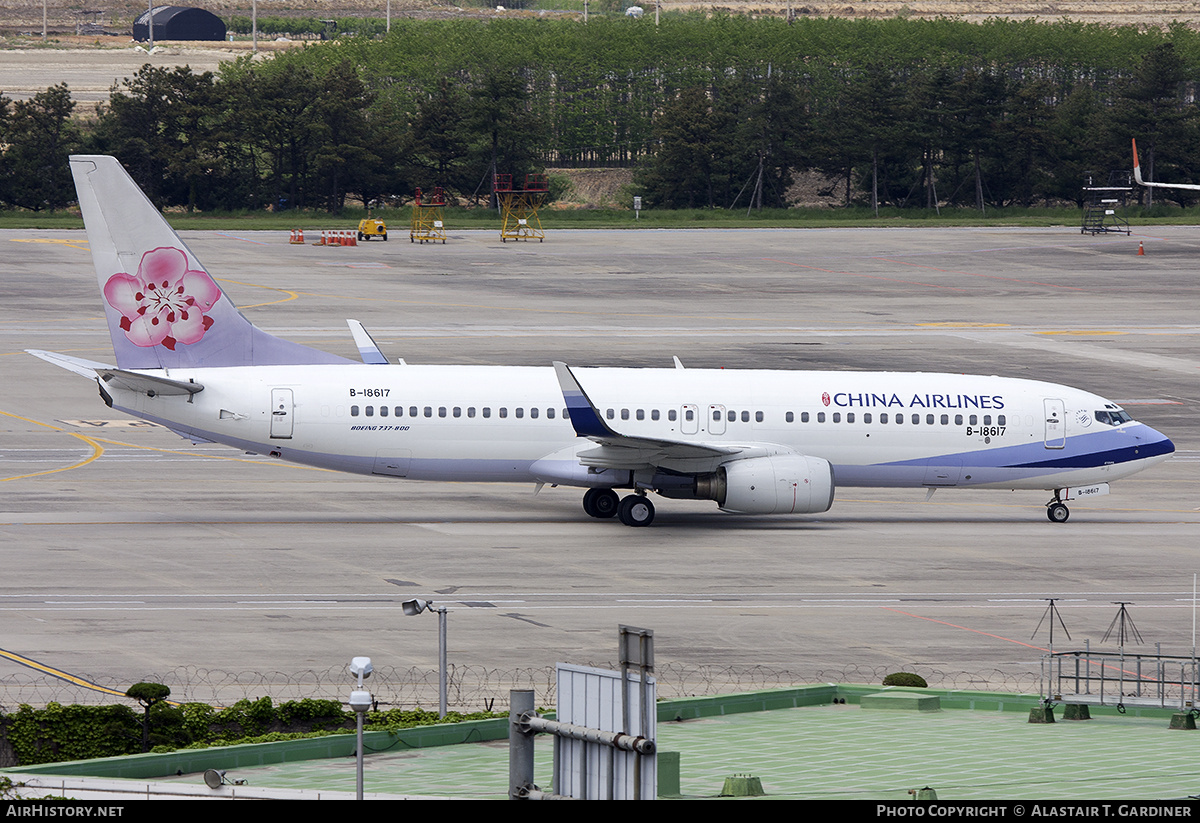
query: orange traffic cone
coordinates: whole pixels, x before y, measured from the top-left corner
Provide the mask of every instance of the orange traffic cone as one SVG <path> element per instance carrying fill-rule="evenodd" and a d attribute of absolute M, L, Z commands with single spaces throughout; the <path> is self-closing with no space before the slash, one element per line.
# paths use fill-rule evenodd
<path fill-rule="evenodd" d="M 1144 243 L 1141 241 L 1139 241 L 1139 245 L 1137 253 L 1137 256 L 1145 256 L 1144 247 Z"/>

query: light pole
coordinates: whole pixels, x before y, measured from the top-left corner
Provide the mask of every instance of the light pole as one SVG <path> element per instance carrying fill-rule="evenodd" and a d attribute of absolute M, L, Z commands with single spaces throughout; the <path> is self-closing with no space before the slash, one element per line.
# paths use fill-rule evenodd
<path fill-rule="evenodd" d="M 372 701 L 370 692 L 364 689 L 364 680 L 369 677 L 373 670 L 370 657 L 354 657 L 350 663 L 349 670 L 351 674 L 357 676 L 357 688 L 351 692 L 349 704 L 356 715 L 356 723 L 357 745 L 356 800 L 362 800 L 364 791 L 364 760 L 363 735 L 364 715 L 370 709 Z"/>
<path fill-rule="evenodd" d="M 417 615 L 426 610 L 436 612 L 439 616 L 439 718 L 445 718 L 447 710 L 447 608 L 434 606 L 433 602 L 420 599 L 414 599 L 401 603 L 405 615 L 410 616 Z"/>

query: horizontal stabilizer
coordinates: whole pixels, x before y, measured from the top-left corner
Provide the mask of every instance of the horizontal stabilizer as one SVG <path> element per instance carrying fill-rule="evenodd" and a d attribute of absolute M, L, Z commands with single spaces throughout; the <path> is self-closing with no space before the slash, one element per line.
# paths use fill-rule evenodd
<path fill-rule="evenodd" d="M 91 380 L 98 379 L 100 370 L 114 369 L 110 364 L 102 363 L 53 352 L 38 350 L 25 350 L 27 353 Z"/>
<path fill-rule="evenodd" d="M 198 383 L 173 380 L 164 377 L 150 376 L 118 369 L 109 368 L 97 370 L 98 377 L 109 387 L 146 394 L 152 396 L 187 395 L 195 394 L 203 390 L 203 385 Z"/>

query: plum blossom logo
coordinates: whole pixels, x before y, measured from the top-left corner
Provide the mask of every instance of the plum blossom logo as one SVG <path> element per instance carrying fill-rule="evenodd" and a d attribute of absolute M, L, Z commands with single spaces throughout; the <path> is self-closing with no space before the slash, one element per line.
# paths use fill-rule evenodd
<path fill-rule="evenodd" d="M 114 274 L 105 284 L 103 292 L 108 303 L 123 315 L 119 325 L 129 340 L 140 348 L 162 345 L 173 351 L 178 342 L 186 345 L 198 342 L 213 324 L 214 319 L 206 315 L 221 296 L 221 290 L 206 272 L 188 269 L 186 255 L 179 248 L 161 247 L 145 253 L 141 259 L 136 277 L 125 273 Z"/>
<path fill-rule="evenodd" d="M 822 394 L 822 401 L 825 406 L 829 406 L 831 401 L 830 395 L 827 391 Z"/>

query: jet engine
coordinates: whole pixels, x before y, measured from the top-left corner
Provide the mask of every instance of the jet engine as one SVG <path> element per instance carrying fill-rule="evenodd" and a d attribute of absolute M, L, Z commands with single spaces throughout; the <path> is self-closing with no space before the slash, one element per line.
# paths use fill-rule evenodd
<path fill-rule="evenodd" d="M 663 475 L 654 477 L 659 493 L 666 497 L 708 499 L 716 501 L 721 509 L 730 512 L 754 514 L 817 513 L 827 511 L 832 505 L 835 489 L 831 464 L 825 459 L 795 454 L 781 454 L 738 460 L 722 465 L 716 471 L 685 479 L 681 476 Z"/>

